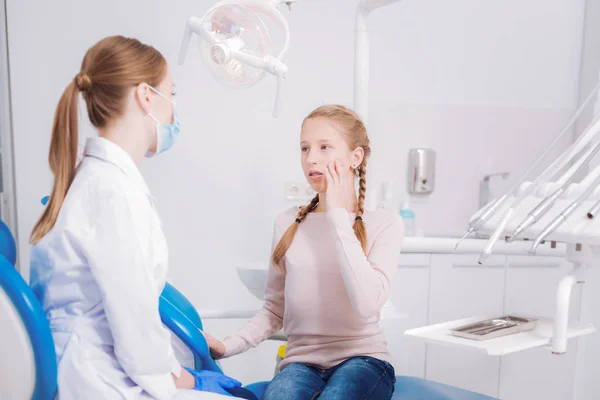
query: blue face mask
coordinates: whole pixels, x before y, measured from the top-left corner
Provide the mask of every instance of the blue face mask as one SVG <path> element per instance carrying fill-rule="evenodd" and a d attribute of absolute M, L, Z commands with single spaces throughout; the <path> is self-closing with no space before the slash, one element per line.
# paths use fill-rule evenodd
<path fill-rule="evenodd" d="M 147 115 L 156 123 L 157 141 L 157 145 L 156 152 L 148 155 L 151 156 L 164 152 L 173 146 L 180 132 L 180 123 L 176 108 L 176 104 L 174 99 L 170 99 L 157 90 L 150 86 L 151 91 L 152 90 L 172 104 L 173 114 L 173 123 L 167 124 L 162 123 L 150 113 Z"/>

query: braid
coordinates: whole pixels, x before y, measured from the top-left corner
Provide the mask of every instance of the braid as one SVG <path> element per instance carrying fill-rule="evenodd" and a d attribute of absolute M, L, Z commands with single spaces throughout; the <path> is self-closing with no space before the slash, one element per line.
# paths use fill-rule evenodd
<path fill-rule="evenodd" d="M 286 231 L 276 246 L 273 252 L 271 261 L 272 261 L 273 266 L 281 272 L 285 272 L 285 266 L 283 262 L 285 255 L 290 247 L 299 225 L 306 217 L 311 212 L 316 208 L 319 202 L 319 195 L 317 194 L 308 205 L 302 208 L 295 220 Z"/>
<path fill-rule="evenodd" d="M 365 157 L 362 164 L 358 167 L 359 187 L 359 194 L 358 198 L 356 215 L 357 217 L 353 227 L 354 232 L 357 238 L 361 244 L 363 251 L 366 255 L 367 237 L 366 228 L 362 219 L 365 210 L 364 205 L 366 193 L 366 165 L 367 161 Z"/>
<path fill-rule="evenodd" d="M 359 193 L 358 200 L 356 216 L 362 216 L 365 210 L 364 205 L 366 193 L 366 160 L 364 160 L 361 166 L 358 167 L 359 187 Z"/>
<path fill-rule="evenodd" d="M 304 220 L 308 214 L 309 213 L 313 211 L 317 206 L 319 202 L 319 197 L 318 192 L 315 196 L 307 206 L 302 207 L 301 211 L 298 213 L 297 218 L 300 222 Z"/>

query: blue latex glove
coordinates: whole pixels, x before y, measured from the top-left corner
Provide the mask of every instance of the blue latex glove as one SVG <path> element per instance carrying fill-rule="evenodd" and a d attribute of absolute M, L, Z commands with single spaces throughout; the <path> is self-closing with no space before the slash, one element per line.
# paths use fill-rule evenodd
<path fill-rule="evenodd" d="M 196 382 L 194 389 L 200 391 L 204 391 L 222 394 L 230 396 L 232 395 L 224 389 L 241 387 L 241 382 L 240 382 L 221 373 L 207 370 L 200 371 L 194 370 L 184 367 L 194 377 Z"/>

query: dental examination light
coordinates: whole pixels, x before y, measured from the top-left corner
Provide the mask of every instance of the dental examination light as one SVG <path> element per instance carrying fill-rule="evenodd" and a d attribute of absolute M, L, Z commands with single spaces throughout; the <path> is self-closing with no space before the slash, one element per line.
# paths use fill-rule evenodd
<path fill-rule="evenodd" d="M 289 7 L 298 0 L 225 0 L 215 4 L 202 18 L 190 17 L 187 23 L 181 45 L 178 61 L 180 65 L 184 64 L 193 32 L 198 36 L 202 57 L 209 69 L 219 81 L 229 86 L 240 87 L 251 87 L 263 78 L 267 72 L 277 77 L 277 86 L 274 116 L 278 116 L 281 103 L 281 85 L 288 68 L 283 62 L 289 46 L 289 29 L 286 21 L 279 9 L 284 3 Z M 354 109 L 366 124 L 368 119 L 369 53 L 369 30 L 367 26 L 368 17 L 372 11 L 401 0 L 359 0 L 355 16 L 354 83 L 353 101 Z M 265 24 L 265 19 L 273 21 L 283 33 L 285 43 L 279 54 L 273 56 L 271 46 L 271 36 Z"/>
<path fill-rule="evenodd" d="M 184 64 L 192 35 L 197 34 L 201 56 L 210 71 L 217 80 L 227 86 L 238 88 L 249 88 L 262 80 L 267 73 L 275 76 L 277 81 L 273 116 L 277 117 L 280 111 L 282 82 L 288 69 L 283 62 L 289 46 L 289 26 L 278 8 L 285 3 L 291 10 L 291 4 L 298 0 L 225 0 L 216 4 L 201 18 L 192 17 L 188 19 L 182 41 L 178 59 L 180 65 Z M 267 19 L 276 24 L 285 37 L 282 49 L 275 56 L 273 52 L 270 33 L 265 23 Z"/>

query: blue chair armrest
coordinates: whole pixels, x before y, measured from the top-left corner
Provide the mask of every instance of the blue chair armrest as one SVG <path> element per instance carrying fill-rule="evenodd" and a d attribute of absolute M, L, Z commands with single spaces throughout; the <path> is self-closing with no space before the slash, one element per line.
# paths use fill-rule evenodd
<path fill-rule="evenodd" d="M 211 356 L 206 340 L 201 332 L 202 326 L 199 316 L 189 301 L 171 285 L 167 284 L 161 295 L 159 302 L 159 311 L 163 324 L 177 336 L 190 350 L 194 354 L 195 364 L 195 369 L 222 372 L 221 368 L 217 364 Z"/>
<path fill-rule="evenodd" d="M 167 282 L 161 294 L 161 298 L 163 298 L 171 304 L 178 310 L 188 318 L 198 329 L 203 330 L 203 326 L 199 315 L 195 308 L 189 300 L 180 292 L 173 286 Z"/>
<path fill-rule="evenodd" d="M 252 392 L 257 398 L 262 399 L 263 396 L 269 383 L 270 382 L 256 382 L 245 386 L 245 388 Z"/>

